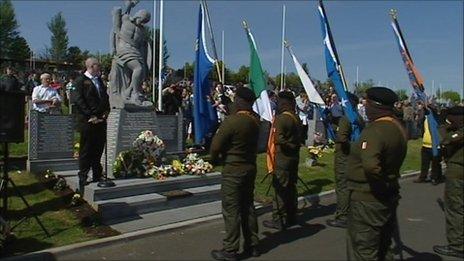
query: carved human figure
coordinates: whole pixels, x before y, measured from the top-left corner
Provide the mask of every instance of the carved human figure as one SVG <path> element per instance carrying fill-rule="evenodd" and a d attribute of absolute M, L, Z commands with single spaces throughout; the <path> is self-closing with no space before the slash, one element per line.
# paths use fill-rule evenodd
<path fill-rule="evenodd" d="M 138 0 L 126 0 L 124 14 L 119 6 L 113 10 L 113 31 L 111 35 L 111 42 L 112 52 L 114 56 L 110 78 L 111 95 L 119 99 L 119 104 L 111 104 L 117 107 L 122 106 L 126 103 L 131 103 L 137 105 L 146 105 L 141 94 L 141 86 L 147 75 L 148 67 L 147 65 L 151 64 L 151 55 L 148 38 L 145 32 L 144 24 L 150 21 L 151 14 L 145 10 L 139 10 L 134 16 L 130 16 L 130 11 L 138 2 Z"/>

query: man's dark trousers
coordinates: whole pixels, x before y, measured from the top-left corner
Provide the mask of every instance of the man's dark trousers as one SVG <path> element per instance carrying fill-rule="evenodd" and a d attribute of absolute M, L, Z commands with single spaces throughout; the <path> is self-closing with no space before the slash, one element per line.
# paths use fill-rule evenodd
<path fill-rule="evenodd" d="M 224 250 L 231 252 L 237 252 L 240 247 L 240 229 L 242 229 L 244 240 L 244 248 L 248 248 L 257 246 L 259 241 L 258 234 L 258 228 L 257 219 L 254 206 L 254 186 L 256 175 L 256 168 L 246 171 L 235 172 L 231 169 L 224 167 L 222 178 L 222 211 L 225 224 L 226 235 L 223 241 Z"/>
<path fill-rule="evenodd" d="M 419 179 L 424 180 L 428 177 L 427 176 L 429 170 L 430 162 L 431 164 L 431 179 L 435 180 L 439 180 L 442 178 L 441 157 L 441 150 L 438 150 L 438 155 L 433 157 L 433 153 L 432 148 L 421 147 L 421 172 L 419 178 Z"/>
<path fill-rule="evenodd" d="M 79 161 L 79 174 L 78 172 L 80 188 L 80 193 L 83 194 L 83 187 L 85 184 L 88 174 L 89 170 L 92 169 L 93 176 L 93 180 L 96 181 L 101 178 L 103 169 L 100 162 L 101 158 L 104 148 L 106 140 L 106 130 L 107 126 L 105 121 L 97 124 L 88 123 L 81 127 L 80 134 Z"/>

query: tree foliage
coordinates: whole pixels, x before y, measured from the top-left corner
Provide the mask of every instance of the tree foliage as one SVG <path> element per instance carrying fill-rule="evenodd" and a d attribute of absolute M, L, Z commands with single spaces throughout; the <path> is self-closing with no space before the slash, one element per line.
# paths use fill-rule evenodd
<path fill-rule="evenodd" d="M 49 54 L 51 59 L 55 61 L 61 61 L 59 62 L 65 61 L 68 49 L 69 38 L 68 38 L 65 19 L 60 11 L 46 24 L 48 28 L 52 34 L 51 39 L 51 45 L 49 49 Z"/>
<path fill-rule="evenodd" d="M 29 58 L 31 53 L 29 46 L 26 40 L 22 37 L 20 35 L 18 30 L 19 26 L 16 19 L 15 14 L 14 8 L 10 0 L 0 0 L 0 47 L 1 49 L 0 56 L 4 58 L 16 59 L 20 60 L 24 60 Z"/>
<path fill-rule="evenodd" d="M 368 89 L 374 87 L 375 85 L 374 81 L 371 79 L 368 80 L 357 84 L 356 84 L 354 93 L 359 96 L 364 96 L 367 90 Z"/>
<path fill-rule="evenodd" d="M 158 69 L 159 61 L 159 40 L 160 34 L 159 29 L 155 29 L 155 50 L 154 59 L 152 59 L 152 66 L 149 68 L 153 68 L 153 62 L 156 69 L 157 67 Z M 163 43 L 163 68 L 166 68 L 169 57 L 170 57 L 167 45 L 167 42 L 164 38 Z M 151 48 L 153 48 L 153 28 L 145 27 L 145 34 L 147 35 Z M 150 70 L 150 75 L 152 74 L 151 71 L 153 70 Z"/>
<path fill-rule="evenodd" d="M 461 100 L 460 94 L 458 92 L 452 91 L 445 91 L 441 93 L 441 98 L 445 100 L 454 102 L 455 103 L 459 103 Z"/>
<path fill-rule="evenodd" d="M 400 89 L 396 91 L 396 95 L 397 94 L 400 101 L 403 101 L 408 99 L 407 91 L 403 89 Z"/>

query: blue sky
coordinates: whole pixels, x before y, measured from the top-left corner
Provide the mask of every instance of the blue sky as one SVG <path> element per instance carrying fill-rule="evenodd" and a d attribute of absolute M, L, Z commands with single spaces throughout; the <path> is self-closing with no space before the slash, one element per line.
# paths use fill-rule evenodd
<path fill-rule="evenodd" d="M 441 83 L 444 90 L 452 89 L 461 93 L 463 85 L 463 1 L 326 1 L 325 5 L 340 58 L 350 86 L 356 81 L 356 67 L 359 66 L 359 81 L 370 79 L 394 89 L 411 89 L 402 63 L 390 24 L 389 9 L 395 7 L 398 11 L 400 24 L 416 65 L 424 77 L 427 91 L 431 93 L 433 80 L 437 89 Z M 282 4 L 287 8 L 286 35 L 300 61 L 308 63 L 311 76 L 322 80 L 327 79 L 326 75 L 320 27 L 315 1 L 224 1 L 208 1 L 213 24 L 217 47 L 220 57 L 221 31 L 225 30 L 225 60 L 227 65 L 235 70 L 241 65 L 249 63 L 249 49 L 241 21 L 246 20 L 250 26 L 257 42 L 263 66 L 272 75 L 280 74 L 280 63 Z M 61 10 L 67 22 L 70 46 L 75 45 L 93 52 L 98 51 L 104 53 L 109 51 L 109 35 L 111 28 L 111 11 L 114 6 L 122 5 L 122 1 L 33 1 L 13 0 L 21 32 L 34 50 L 40 52 L 50 43 L 50 33 L 46 26 L 51 17 Z M 179 69 L 186 62 L 192 62 L 194 58 L 194 44 L 199 1 L 165 1 L 164 17 L 165 35 L 170 55 L 169 66 Z M 136 9 L 153 9 L 153 1 L 141 1 Z M 294 71 L 293 65 L 286 52 L 286 71 Z"/>

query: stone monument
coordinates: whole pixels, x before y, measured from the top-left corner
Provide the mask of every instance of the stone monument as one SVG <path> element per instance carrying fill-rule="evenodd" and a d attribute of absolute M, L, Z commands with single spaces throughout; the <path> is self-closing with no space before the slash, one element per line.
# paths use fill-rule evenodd
<path fill-rule="evenodd" d="M 120 152 L 131 148 L 133 142 L 142 131 L 150 130 L 165 142 L 167 153 L 183 151 L 184 147 L 183 120 L 182 114 L 172 115 L 157 115 L 152 102 L 145 100 L 142 94 L 142 82 L 148 78 L 148 68 L 151 63 L 151 46 L 144 26 L 150 19 L 150 13 L 145 10 L 138 11 L 134 16 L 130 16 L 131 9 L 137 5 L 138 0 L 126 0 L 124 13 L 121 7 L 116 7 L 113 11 L 113 29 L 110 36 L 113 58 L 109 84 L 109 91 L 111 111 L 108 117 L 107 144 L 107 152 L 108 174 L 112 178 L 112 164 Z"/>
<path fill-rule="evenodd" d="M 61 171 L 78 169 L 78 164 L 77 159 L 73 158 L 74 138 L 74 120 L 72 116 L 68 115 L 52 115 L 35 111 L 30 111 L 29 118 L 29 124 L 28 133 L 29 131 L 27 170 L 36 173 L 49 169 L 53 171 Z"/>

